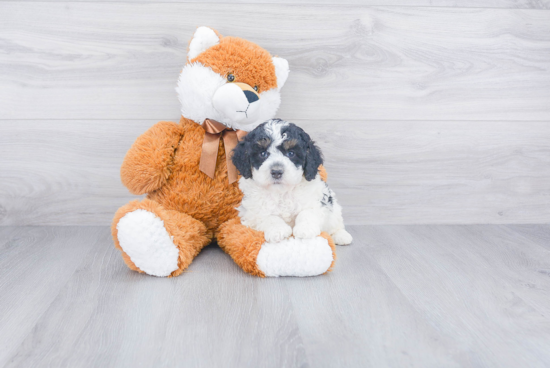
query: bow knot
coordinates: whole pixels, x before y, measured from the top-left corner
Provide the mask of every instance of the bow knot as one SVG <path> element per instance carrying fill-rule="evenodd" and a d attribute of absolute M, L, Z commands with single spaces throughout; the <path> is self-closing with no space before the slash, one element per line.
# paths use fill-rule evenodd
<path fill-rule="evenodd" d="M 229 128 L 217 121 L 210 119 L 206 119 L 201 125 L 205 131 L 205 134 L 203 143 L 199 169 L 211 178 L 214 179 L 217 158 L 220 138 L 223 138 L 225 150 L 229 184 L 231 184 L 237 180 L 238 175 L 237 170 L 232 161 L 230 156 L 232 151 L 237 145 L 239 140 L 243 138 L 248 133 L 241 130 L 236 130 Z"/>

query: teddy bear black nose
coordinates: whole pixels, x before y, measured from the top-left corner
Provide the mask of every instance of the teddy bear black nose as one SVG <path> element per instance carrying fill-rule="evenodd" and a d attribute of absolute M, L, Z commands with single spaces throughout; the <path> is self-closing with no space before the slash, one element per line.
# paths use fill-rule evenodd
<path fill-rule="evenodd" d="M 259 98 L 257 94 L 251 91 L 245 90 L 243 91 L 249 103 L 252 103 L 258 100 L 259 100 Z"/>
<path fill-rule="evenodd" d="M 271 172 L 271 176 L 275 179 L 280 179 L 282 176 L 284 171 L 281 169 L 272 169 Z"/>

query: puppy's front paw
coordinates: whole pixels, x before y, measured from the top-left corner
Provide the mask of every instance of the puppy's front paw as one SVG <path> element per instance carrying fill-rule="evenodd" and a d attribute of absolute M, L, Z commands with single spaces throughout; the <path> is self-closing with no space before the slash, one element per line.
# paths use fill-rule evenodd
<path fill-rule="evenodd" d="M 271 243 L 275 242 L 279 242 L 291 236 L 292 234 L 292 229 L 289 225 L 285 224 L 275 225 L 269 228 L 268 230 L 264 231 L 264 236 L 266 241 Z"/>
<path fill-rule="evenodd" d="M 320 235 L 321 231 L 320 227 L 318 225 L 310 223 L 300 223 L 295 226 L 293 230 L 293 234 L 296 238 L 300 238 L 304 239 L 309 238 L 313 238 L 319 235 Z"/>
<path fill-rule="evenodd" d="M 333 234 L 332 235 L 333 240 L 336 245 L 350 245 L 353 240 L 352 236 L 346 230 L 342 229 L 340 230 L 339 230 Z"/>

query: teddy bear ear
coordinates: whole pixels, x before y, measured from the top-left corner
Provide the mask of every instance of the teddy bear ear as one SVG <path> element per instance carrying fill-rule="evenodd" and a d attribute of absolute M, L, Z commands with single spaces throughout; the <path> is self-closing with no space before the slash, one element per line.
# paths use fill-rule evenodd
<path fill-rule="evenodd" d="M 288 77 L 289 73 L 289 64 L 287 60 L 279 57 L 273 57 L 272 60 L 275 67 L 276 76 L 277 80 L 277 87 L 279 91 L 282 88 L 286 81 Z"/>
<path fill-rule="evenodd" d="M 189 44 L 188 55 L 187 54 L 188 60 L 193 59 L 206 50 L 211 47 L 219 43 L 220 40 L 218 34 L 213 29 L 203 26 L 198 27 L 194 34 L 192 39 Z"/>

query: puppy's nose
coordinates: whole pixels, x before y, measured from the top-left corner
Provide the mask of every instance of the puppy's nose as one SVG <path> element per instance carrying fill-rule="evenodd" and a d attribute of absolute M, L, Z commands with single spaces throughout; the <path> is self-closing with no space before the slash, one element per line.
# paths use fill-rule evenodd
<path fill-rule="evenodd" d="M 278 168 L 275 168 L 271 170 L 271 174 L 272 178 L 276 179 L 280 179 L 282 176 L 284 172 L 283 170 Z"/>
<path fill-rule="evenodd" d="M 244 90 L 243 92 L 245 95 L 249 103 L 252 103 L 258 100 L 259 100 L 259 98 L 257 94 L 253 92 L 248 90 Z"/>

